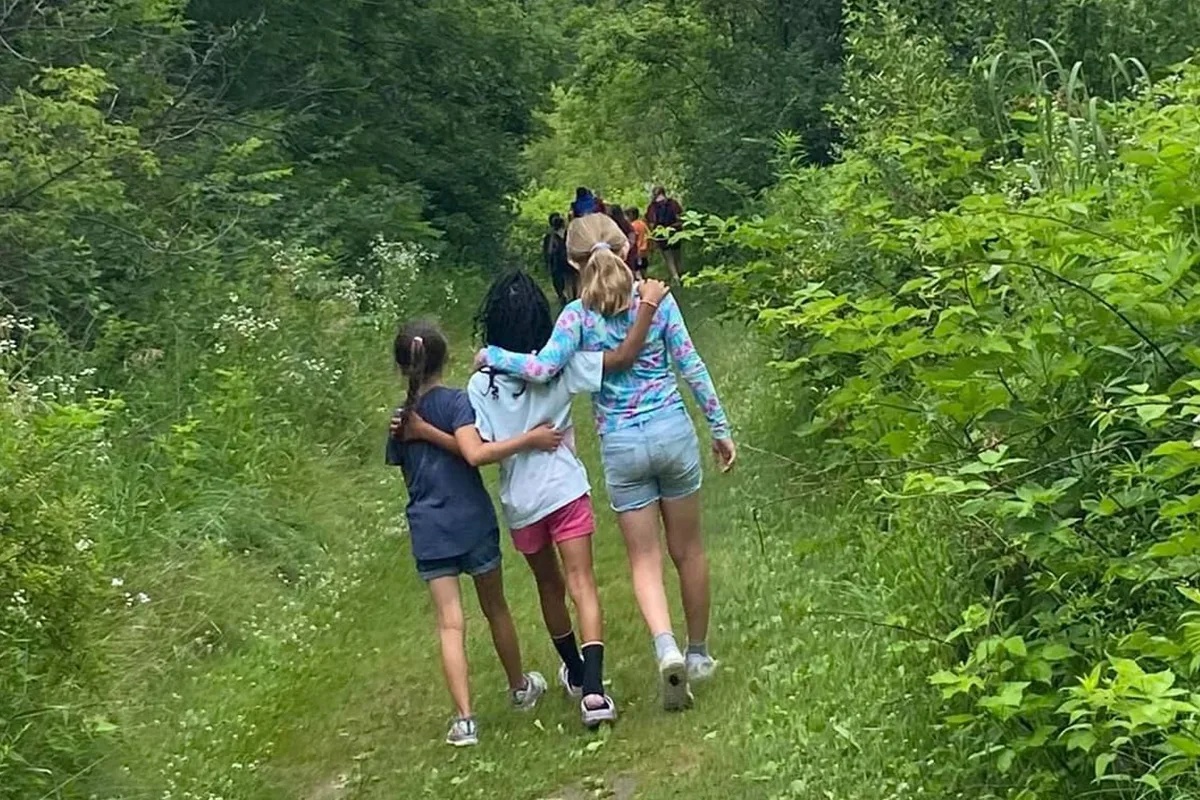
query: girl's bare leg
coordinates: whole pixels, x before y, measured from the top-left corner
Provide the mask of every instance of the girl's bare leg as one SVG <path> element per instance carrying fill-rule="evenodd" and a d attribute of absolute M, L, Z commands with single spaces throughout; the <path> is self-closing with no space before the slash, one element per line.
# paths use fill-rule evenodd
<path fill-rule="evenodd" d="M 640 610 L 652 636 L 671 632 L 671 622 L 662 573 L 662 551 L 659 539 L 659 504 L 655 503 L 644 508 L 619 514 L 618 520 L 625 543 L 632 576 L 633 587 Z"/>
<path fill-rule="evenodd" d="M 502 568 L 498 568 L 483 575 L 474 576 L 474 581 L 481 608 L 489 623 L 494 647 L 506 674 L 510 690 L 524 689 L 525 683 L 518 637 L 503 591 Z"/>
<path fill-rule="evenodd" d="M 430 581 L 429 586 L 436 610 L 442 665 L 449 692 L 460 717 L 471 717 L 467 658 L 465 651 L 465 623 L 461 602 L 459 583 L 457 576 L 447 576 Z"/>
<path fill-rule="evenodd" d="M 591 535 L 563 541 L 558 546 L 566 572 L 566 583 L 578 616 L 580 637 L 583 643 L 602 641 L 604 633 L 601 608 L 594 573 Z"/>
<path fill-rule="evenodd" d="M 525 556 L 536 581 L 542 613 L 548 632 L 552 638 L 562 637 L 572 630 L 571 618 L 566 603 L 566 587 L 554 548 L 547 546 L 537 553 Z"/>
<path fill-rule="evenodd" d="M 705 643 L 708 631 L 710 612 L 710 588 L 709 567 L 701 533 L 701 514 L 700 493 L 696 492 L 684 498 L 661 501 L 662 511 L 665 523 L 668 550 L 678 572 L 689 641 L 695 643 Z"/>

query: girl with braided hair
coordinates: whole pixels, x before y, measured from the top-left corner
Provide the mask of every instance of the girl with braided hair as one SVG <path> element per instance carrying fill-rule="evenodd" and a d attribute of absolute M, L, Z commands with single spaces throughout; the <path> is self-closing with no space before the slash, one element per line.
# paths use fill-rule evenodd
<path fill-rule="evenodd" d="M 707 420 L 720 469 L 731 469 L 737 453 L 725 415 L 704 362 L 697 353 L 675 301 L 669 294 L 654 311 L 654 321 L 649 335 L 631 370 L 604 374 L 601 390 L 592 396 L 608 492 L 625 541 L 636 598 L 654 643 L 664 708 L 677 711 L 692 703 L 688 683 L 711 678 L 717 666 L 707 649 L 710 601 L 708 564 L 700 529 L 701 462 L 695 428 L 686 410 L 671 366 L 674 361 Z M 535 355 L 492 345 L 477 355 L 477 364 L 535 382 L 551 380 L 581 353 L 606 351 L 624 339 L 642 305 L 633 277 L 623 259 L 629 246 L 627 236 L 606 216 L 594 214 L 573 220 L 567 233 L 568 257 L 580 271 L 581 298 L 569 304 L 559 317 L 549 342 Z M 664 525 L 668 550 L 679 577 L 688 635 L 687 654 L 681 652 L 674 637 L 663 579 L 660 531 Z"/>
<path fill-rule="evenodd" d="M 594 525 L 587 472 L 575 453 L 570 417 L 572 394 L 598 391 L 604 375 L 627 369 L 642 348 L 656 308 L 668 291 L 664 283 L 648 282 L 642 286 L 642 312 L 622 345 L 608 352 L 578 353 L 555 381 L 527 384 L 523 379 L 489 370 L 474 374 L 467 389 L 481 438 L 495 442 L 508 440 L 547 422 L 567 433 L 563 444 L 554 452 L 522 451 L 501 460 L 501 504 L 516 549 L 525 556 L 536 582 L 546 628 L 562 661 L 558 678 L 568 694 L 579 699 L 582 723 L 589 728 L 616 720 L 616 704 L 603 688 L 603 623 L 593 567 L 591 537 Z M 515 272 L 493 282 L 476 317 L 476 329 L 486 344 L 533 354 L 543 347 L 554 328 L 547 298 L 535 281 L 524 272 Z M 438 431 L 427 431 L 431 441 L 452 451 L 458 443 Z M 583 646 L 580 650 L 566 602 L 568 592 L 575 607 Z"/>
<path fill-rule="evenodd" d="M 523 670 L 517 634 L 504 596 L 498 528 L 493 507 L 477 467 L 529 450 L 557 451 L 563 434 L 545 425 L 499 442 L 482 443 L 475 426 L 475 416 L 465 392 L 442 385 L 441 377 L 449 346 L 438 328 L 426 322 L 406 324 L 394 341 L 394 359 L 409 383 L 403 407 L 394 416 L 386 456 L 387 464 L 401 466 L 409 496 L 406 513 L 417 571 L 427 583 L 436 609 L 443 669 L 456 712 L 445 741 L 454 746 L 476 745 L 479 737 L 471 707 L 465 646 L 465 627 L 460 595 L 459 575 L 471 575 L 498 654 L 508 678 L 511 704 L 522 711 L 533 707 L 547 687 L 541 674 Z M 459 442 L 454 454 L 427 444 L 428 428 Z"/>

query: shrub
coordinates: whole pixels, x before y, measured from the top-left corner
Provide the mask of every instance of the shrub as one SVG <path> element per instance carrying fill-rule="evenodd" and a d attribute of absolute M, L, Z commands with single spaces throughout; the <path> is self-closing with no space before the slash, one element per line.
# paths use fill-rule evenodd
<path fill-rule="evenodd" d="M 839 164 L 827 170 L 788 166 L 766 204 L 770 214 L 756 219 L 708 219 L 690 232 L 741 265 L 710 270 L 701 280 L 724 289 L 730 309 L 777 335 L 780 368 L 795 384 L 800 436 L 819 443 L 828 470 L 851 469 L 888 505 L 916 497 L 942 497 L 957 509 L 956 541 L 977 566 L 966 577 L 976 599 L 947 626 L 946 640 L 958 646 L 958 658 L 930 676 L 947 699 L 946 742 L 975 754 L 994 796 L 1076 796 L 1096 785 L 1123 796 L 1169 787 L 1176 793 L 1195 787 L 1200 777 L 1196 672 L 1200 664 L 1196 469 L 1199 464 L 1200 372 L 1195 185 L 1200 177 L 1200 68 L 1186 63 L 1127 100 L 1102 101 L 1046 46 L 1024 58 L 1024 71 L 1001 87 L 982 64 L 974 84 L 948 76 L 938 40 L 908 33 L 899 17 L 860 18 L 848 70 L 847 130 L 852 134 Z M 890 110 L 874 96 L 898 76 L 911 97 Z M 875 70 L 874 60 L 898 47 L 910 57 Z M 974 98 L 989 98 L 1000 122 L 984 137 L 988 100 L 974 106 Z"/>

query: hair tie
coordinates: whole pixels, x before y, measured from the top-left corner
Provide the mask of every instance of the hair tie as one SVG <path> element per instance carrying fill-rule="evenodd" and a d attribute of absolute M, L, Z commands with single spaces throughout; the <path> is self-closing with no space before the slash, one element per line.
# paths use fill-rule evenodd
<path fill-rule="evenodd" d="M 605 241 L 599 241 L 591 246 L 590 252 L 594 253 L 599 250 L 604 250 L 611 251 L 612 249 L 611 245 Z"/>
<path fill-rule="evenodd" d="M 412 338 L 412 343 L 415 345 L 419 344 L 423 344 L 423 337 L 417 336 Z"/>

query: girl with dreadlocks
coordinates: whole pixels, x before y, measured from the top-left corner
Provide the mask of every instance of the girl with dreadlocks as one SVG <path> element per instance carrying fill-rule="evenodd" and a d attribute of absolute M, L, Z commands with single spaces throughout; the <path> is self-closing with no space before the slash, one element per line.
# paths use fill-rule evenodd
<path fill-rule="evenodd" d="M 501 462 L 501 503 L 516 549 L 525 556 L 536 580 L 545 624 L 562 662 L 558 678 L 568 694 L 579 699 L 582 723 L 589 728 L 616 719 L 616 705 L 603 688 L 603 636 L 602 617 L 593 568 L 591 539 L 594 523 L 587 472 L 574 452 L 570 418 L 572 394 L 599 391 L 604 374 L 627 369 L 642 347 L 656 308 L 668 291 L 665 284 L 654 282 L 642 286 L 643 312 L 622 345 L 607 353 L 578 353 L 554 382 L 529 384 L 519 378 L 490 371 L 474 374 L 467 387 L 480 435 L 486 440 L 501 441 L 516 437 L 546 421 L 567 432 L 567 441 L 553 453 L 527 451 L 511 455 Z M 477 330 L 487 344 L 532 354 L 545 345 L 554 327 L 546 296 L 530 275 L 518 272 L 498 278 L 491 286 L 477 316 Z M 583 647 L 580 651 L 566 603 L 567 592 L 575 605 Z M 434 432 L 432 439 L 451 449 L 455 443 Z"/>
<path fill-rule="evenodd" d="M 653 327 L 631 370 L 606 374 L 593 402 L 609 496 L 625 541 L 636 597 L 654 643 L 664 708 L 677 711 L 692 703 L 688 682 L 709 679 L 717 668 L 706 647 L 710 604 L 708 563 L 701 535 L 699 491 L 702 475 L 697 437 L 672 371 L 674 361 L 707 419 L 721 470 L 730 470 L 737 455 L 729 425 L 705 365 L 694 348 L 677 303 L 668 295 L 654 312 Z M 536 356 L 492 345 L 478 355 L 476 363 L 533 381 L 546 381 L 563 370 L 580 352 L 607 350 L 623 340 L 641 306 L 631 273 L 622 259 L 629 245 L 625 234 L 605 215 L 589 215 L 572 221 L 567 234 L 568 258 L 580 271 L 581 298 L 563 309 L 550 340 Z M 689 642 L 685 656 L 680 650 L 673 633 L 663 579 L 660 526 L 665 524 L 668 550 L 679 577 Z"/>
<path fill-rule="evenodd" d="M 387 449 L 387 464 L 401 466 L 409 495 L 406 513 L 417 571 L 428 584 L 436 610 L 444 673 L 457 713 L 445 740 L 455 746 L 474 745 L 479 737 L 471 709 L 464 639 L 465 631 L 458 576 L 464 573 L 473 577 L 479 602 L 490 627 L 494 645 L 508 678 L 511 704 L 519 710 L 532 709 L 547 687 L 540 673 L 523 671 L 517 635 L 503 592 L 499 533 L 493 507 L 477 468 L 528 450 L 557 451 L 563 434 L 545 425 L 498 442 L 483 443 L 475 426 L 475 415 L 465 392 L 443 386 L 441 378 L 449 347 L 442 333 L 431 324 L 418 322 L 404 326 L 394 341 L 394 359 L 409 383 L 404 405 L 394 417 Z M 459 443 L 454 455 L 422 440 L 422 429 L 435 429 Z"/>

